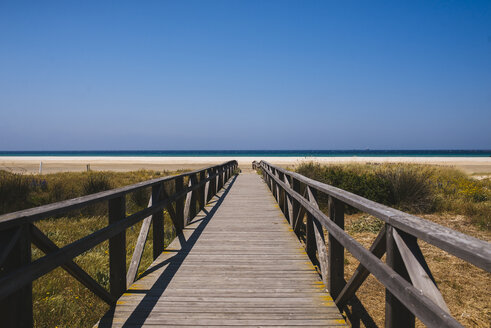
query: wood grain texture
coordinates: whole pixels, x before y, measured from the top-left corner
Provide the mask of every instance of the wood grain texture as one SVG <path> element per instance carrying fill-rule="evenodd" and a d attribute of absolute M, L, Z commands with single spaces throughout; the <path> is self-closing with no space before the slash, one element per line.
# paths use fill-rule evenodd
<path fill-rule="evenodd" d="M 256 174 L 242 174 L 236 178 L 231 179 L 211 202 L 183 230 L 183 234 L 173 242 L 119 300 L 116 305 L 99 321 L 99 327 L 138 327 L 150 325 L 169 326 L 211 326 L 347 326 L 329 294 L 325 293 L 325 287 L 267 187 Z"/>

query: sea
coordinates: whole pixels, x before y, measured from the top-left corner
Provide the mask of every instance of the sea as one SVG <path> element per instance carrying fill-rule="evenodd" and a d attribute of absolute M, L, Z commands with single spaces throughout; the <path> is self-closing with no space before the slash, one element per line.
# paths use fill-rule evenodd
<path fill-rule="evenodd" d="M 366 149 L 364 150 L 104 150 L 93 150 L 75 151 L 71 150 L 55 151 L 0 151 L 0 156 L 62 156 L 91 157 L 308 157 L 413 157 L 491 157 L 491 150 L 376 150 Z"/>

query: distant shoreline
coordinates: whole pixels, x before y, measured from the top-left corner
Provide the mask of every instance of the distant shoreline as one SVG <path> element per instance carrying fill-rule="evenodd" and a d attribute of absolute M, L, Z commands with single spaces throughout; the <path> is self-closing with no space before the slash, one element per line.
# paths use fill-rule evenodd
<path fill-rule="evenodd" d="M 372 157 L 376 158 L 385 157 L 454 157 L 458 158 L 467 157 L 491 157 L 491 150 L 367 150 L 357 150 L 352 150 L 165 150 L 117 151 L 119 150 L 107 151 L 0 151 L 0 158 L 7 157 L 42 157 L 46 156 L 57 157 L 109 157 L 113 158 L 140 157 L 148 158 L 199 157 L 277 157 L 281 158 L 286 157 L 328 158 L 349 157 Z"/>
<path fill-rule="evenodd" d="M 491 157 L 357 157 L 353 156 L 347 157 L 300 157 L 296 156 L 284 157 L 255 156 L 251 157 L 230 156 L 196 157 L 187 156 L 165 157 L 148 157 L 138 156 L 134 157 L 92 156 L 0 156 L 0 169 L 16 172 L 31 173 L 38 173 L 41 161 L 43 165 L 43 173 L 52 173 L 64 171 L 85 171 L 90 164 L 90 170 L 129 171 L 142 169 L 175 171 L 181 169 L 188 169 L 192 170 L 236 159 L 242 169 L 250 169 L 252 161 L 264 160 L 274 164 L 284 166 L 293 166 L 305 162 L 317 162 L 323 164 L 368 163 L 414 163 L 453 166 L 459 168 L 468 173 L 491 173 Z"/>

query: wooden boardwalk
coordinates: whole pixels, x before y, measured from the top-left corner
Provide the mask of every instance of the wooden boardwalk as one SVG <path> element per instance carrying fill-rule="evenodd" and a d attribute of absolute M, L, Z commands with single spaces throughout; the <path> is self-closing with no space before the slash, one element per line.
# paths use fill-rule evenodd
<path fill-rule="evenodd" d="M 95 325 L 102 327 L 174 326 L 178 327 L 297 326 L 347 326 L 337 308 L 343 309 L 352 326 L 377 326 L 355 293 L 370 275 L 374 276 L 385 290 L 385 326 L 389 328 L 415 328 L 416 318 L 430 328 L 463 328 L 462 324 L 451 315 L 418 243 L 422 241 L 487 272 L 491 272 L 491 244 L 418 217 L 383 205 L 346 191 L 270 164 L 264 161 L 251 163 L 253 168 L 262 174 L 262 179 L 255 173 L 236 175 L 238 161 L 231 161 L 178 175 L 161 177 L 114 189 L 11 213 L 0 216 L 0 326 L 29 328 L 34 326 L 32 282 L 60 267 L 113 308 Z M 108 225 L 59 248 L 35 223 L 53 217 L 59 217 L 96 204 L 108 204 Z M 385 222 L 368 250 L 345 231 L 345 209 L 347 205 Z M 105 288 L 73 260 L 108 240 L 109 266 L 109 291 Z M 128 195 L 142 190 L 152 191 L 148 207 L 127 216 L 126 208 Z M 144 245 L 152 226 L 152 250 L 155 261 L 139 280 L 133 283 L 139 267 Z M 176 231 L 182 231 L 168 248 L 164 249 L 164 208 L 168 211 Z M 142 221 L 129 266 L 127 267 L 128 246 L 125 238 L 127 229 Z M 352 254 L 360 263 L 349 279 L 345 280 L 345 251 Z M 33 245 L 46 254 L 33 260 L 31 252 Z M 316 272 L 310 260 L 320 267 L 322 280 Z M 305 241 L 305 246 L 298 243 L 297 234 Z M 328 295 L 321 280 L 329 287 Z"/>
<path fill-rule="evenodd" d="M 191 327 L 200 326 L 346 326 L 345 322 L 310 261 L 302 246 L 292 231 L 266 185 L 256 173 L 248 173 L 232 178 L 218 194 L 183 232 L 149 268 L 118 301 L 116 307 L 110 310 L 98 323 L 98 327 L 187 326 Z"/>

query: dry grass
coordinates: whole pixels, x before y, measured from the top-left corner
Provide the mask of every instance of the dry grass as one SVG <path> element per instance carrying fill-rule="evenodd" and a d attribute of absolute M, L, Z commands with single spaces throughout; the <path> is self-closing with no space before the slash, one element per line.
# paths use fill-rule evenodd
<path fill-rule="evenodd" d="M 486 272 L 427 243 L 419 242 L 419 244 L 441 292 L 451 312 L 452 316 L 462 323 L 465 327 L 475 327 L 490 328 L 491 322 L 491 274 Z M 384 326 L 385 308 L 385 289 L 373 276 L 369 276 L 356 294 L 375 321 L 380 326 Z M 359 242 L 368 249 L 378 233 L 377 227 L 381 225 L 376 218 L 361 214 L 346 215 L 346 230 Z M 490 241 L 491 237 L 489 230 L 482 230 L 464 216 L 447 214 L 439 215 L 433 214 L 431 215 L 423 215 L 424 218 L 483 240 Z M 359 263 L 350 253 L 346 252 L 345 280 L 349 280 Z M 425 327 L 421 322 L 417 322 L 417 327 Z M 381 259 L 385 262 L 385 256 Z"/>
<path fill-rule="evenodd" d="M 33 303 L 35 327 L 88 327 L 94 325 L 104 314 L 108 310 L 109 306 L 62 269 L 59 268 L 33 282 Z M 107 217 L 98 216 L 86 218 L 62 218 L 43 220 L 36 224 L 44 233 L 60 247 L 79 239 L 97 230 L 107 226 Z M 100 284 L 109 290 L 109 267 L 108 242 L 106 241 L 77 257 L 74 261 L 94 278 Z M 138 223 L 126 231 L 127 266 L 129 264 L 140 229 L 142 223 Z M 147 242 L 139 269 L 139 275 L 152 263 L 152 231 L 150 230 Z M 166 213 L 165 218 L 165 236 L 166 246 L 174 237 L 175 233 L 170 219 Z M 33 260 L 40 257 L 44 254 L 38 249 L 33 247 Z"/>
<path fill-rule="evenodd" d="M 168 175 L 182 173 L 183 171 L 172 172 L 140 170 L 140 171 L 119 173 L 115 172 L 77 172 L 42 175 L 23 175 L 0 171 L 0 211 L 15 211 L 30 207 L 58 201 Z M 35 327 L 86 327 L 94 325 L 108 309 L 109 306 L 62 269 L 58 268 L 33 282 L 33 306 Z M 57 246 L 62 247 L 82 238 L 108 225 L 107 212 L 107 201 L 83 209 L 65 213 L 63 217 L 51 218 L 36 222 L 36 226 L 46 234 Z M 73 260 L 105 288 L 109 290 L 109 266 L 108 243 L 107 240 Z M 126 195 L 127 215 L 134 213 L 147 206 L 150 195 L 150 187 Z M 141 226 L 141 222 L 126 230 L 127 266 L 129 264 Z M 140 275 L 152 262 L 152 230 L 150 230 L 139 270 Z M 166 246 L 174 238 L 175 232 L 170 218 L 164 210 L 165 238 Z M 44 255 L 40 250 L 33 246 L 32 251 L 33 261 Z M 168 194 L 173 194 L 173 184 L 166 184 Z M 14 197 L 6 197 L 14 192 Z"/>

